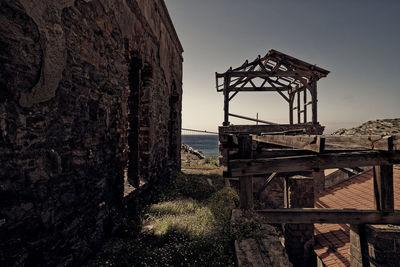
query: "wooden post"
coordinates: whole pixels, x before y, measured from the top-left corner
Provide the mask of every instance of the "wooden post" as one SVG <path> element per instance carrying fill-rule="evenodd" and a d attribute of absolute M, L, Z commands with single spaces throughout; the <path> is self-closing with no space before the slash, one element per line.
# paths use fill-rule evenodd
<path fill-rule="evenodd" d="M 251 176 L 242 176 L 244 177 L 240 177 L 240 208 L 245 210 L 252 209 L 253 209 L 254 206 L 253 201 L 253 177 Z"/>
<path fill-rule="evenodd" d="M 238 138 L 239 156 L 244 159 L 248 158 L 252 158 L 252 137 L 249 135 L 239 135 Z"/>
<path fill-rule="evenodd" d="M 245 210 L 249 209 L 253 209 L 254 206 L 253 201 L 253 177 L 251 176 L 244 176 L 239 178 L 240 186 L 240 208 Z M 249 135 L 240 135 L 238 136 L 239 148 L 239 154 L 241 158 L 251 158 L 252 156 L 252 137 Z"/>
<path fill-rule="evenodd" d="M 304 111 L 304 121 L 302 122 L 307 123 L 307 104 L 306 106 L 307 100 L 307 90 L 305 87 L 303 92 L 304 94 L 304 105 L 303 109 Z"/>
<path fill-rule="evenodd" d="M 312 122 L 313 124 L 317 124 L 318 123 L 317 114 L 317 84 L 316 80 L 312 79 L 311 81 L 312 93 Z"/>
<path fill-rule="evenodd" d="M 325 177 L 323 169 L 322 171 L 318 169 L 314 169 L 312 173 L 312 175 L 314 182 L 314 194 L 316 195 L 324 190 L 325 186 Z"/>
<path fill-rule="evenodd" d="M 288 186 L 289 188 L 289 178 L 287 177 L 285 177 L 284 182 L 284 208 L 289 208 L 289 191 L 287 190 L 289 190 Z"/>
<path fill-rule="evenodd" d="M 224 80 L 224 92 L 223 90 L 224 96 L 224 119 L 223 126 L 229 126 L 229 77 L 225 77 Z"/>
<path fill-rule="evenodd" d="M 289 100 L 289 121 L 290 125 L 293 125 L 293 107 L 294 95 L 291 93 L 290 92 L 289 98 L 290 102 Z"/>
<path fill-rule="evenodd" d="M 380 166 L 374 166 L 373 170 L 374 172 L 374 184 L 375 204 L 375 208 L 380 211 L 385 212 L 392 212 L 394 209 L 394 203 L 393 180 L 393 165 L 382 165 Z"/>
<path fill-rule="evenodd" d="M 301 115 L 300 100 L 300 90 L 298 87 L 297 92 L 297 110 L 298 124 L 302 123 L 301 122 Z"/>

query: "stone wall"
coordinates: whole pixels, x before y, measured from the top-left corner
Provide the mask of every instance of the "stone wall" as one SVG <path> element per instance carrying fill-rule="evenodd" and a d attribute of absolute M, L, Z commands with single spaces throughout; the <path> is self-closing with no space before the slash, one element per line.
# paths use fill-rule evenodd
<path fill-rule="evenodd" d="M 289 256 L 290 261 L 294 264 L 292 265 L 301 267 L 306 266 L 314 266 L 316 258 L 313 253 L 314 237 L 314 224 L 284 224 L 285 246 Z M 285 192 L 285 208 L 314 208 L 314 183 L 312 177 L 293 176 L 286 180 L 287 184 L 284 188 L 287 188 L 287 192 Z"/>
<path fill-rule="evenodd" d="M 182 49 L 163 1 L 125 0 L 67 0 L 59 1 L 29 0 L 3 0 L 0 5 L 0 59 L 0 212 L 0 266 L 74 266 L 90 255 L 102 239 L 110 234 L 118 223 L 123 197 L 123 181 L 128 159 L 137 151 L 137 163 L 130 162 L 131 166 L 136 166 L 141 179 L 159 184 L 167 178 L 170 171 L 179 168 L 182 82 Z M 128 139 L 137 138 L 137 147 L 130 147 Z M 135 91 L 140 92 L 134 101 L 128 101 Z M 140 59 L 136 69 L 132 69 L 134 59 Z M 137 72 L 137 81 L 136 87 L 131 78 Z M 136 125 L 133 118 L 137 114 Z"/>
<path fill-rule="evenodd" d="M 355 267 L 368 266 L 374 266 L 378 267 L 389 266 L 399 266 L 400 244 L 400 226 L 394 225 L 367 225 L 363 226 L 351 225 L 350 232 L 350 250 L 351 266 Z"/>

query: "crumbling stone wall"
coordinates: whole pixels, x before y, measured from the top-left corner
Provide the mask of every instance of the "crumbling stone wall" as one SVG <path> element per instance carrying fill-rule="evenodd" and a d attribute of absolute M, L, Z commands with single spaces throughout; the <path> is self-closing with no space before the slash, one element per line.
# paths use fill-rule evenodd
<path fill-rule="evenodd" d="M 367 225 L 363 226 L 351 225 L 350 230 L 350 250 L 351 266 L 357 267 L 360 266 L 399 266 L 400 241 L 400 226 L 396 225 Z"/>
<path fill-rule="evenodd" d="M 293 264 L 293 266 L 315 266 L 315 256 L 313 255 L 314 235 L 314 224 L 285 224 L 284 228 L 285 246 L 290 260 Z M 314 208 L 314 183 L 312 177 L 294 176 L 287 179 L 285 188 L 287 188 L 287 192 L 285 192 L 285 208 Z"/>
<path fill-rule="evenodd" d="M 139 141 L 137 167 L 148 170 L 139 172 L 147 181 L 160 183 L 166 178 L 171 170 L 179 168 L 182 66 L 182 49 L 163 1 L 125 0 L 71 0 L 55 1 L 33 0 L 2 0 L 0 6 L 0 229 L 0 266 L 40 266 L 75 265 L 91 254 L 101 240 L 112 232 L 118 222 L 118 215 L 122 207 L 124 174 L 129 156 L 129 127 L 132 123 L 130 117 L 135 109 L 139 115 L 137 127 Z M 142 89 L 135 108 L 128 100 L 132 90 L 139 90 L 130 83 L 132 54 L 141 58 L 140 73 L 146 73 L 146 68 L 152 70 L 149 76 L 140 76 L 139 84 Z"/>

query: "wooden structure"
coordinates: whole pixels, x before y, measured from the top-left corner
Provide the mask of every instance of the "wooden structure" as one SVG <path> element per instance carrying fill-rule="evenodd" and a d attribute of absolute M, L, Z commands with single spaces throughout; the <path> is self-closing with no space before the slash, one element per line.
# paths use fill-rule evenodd
<path fill-rule="evenodd" d="M 226 181 L 239 180 L 240 208 L 244 210 L 254 209 L 254 196 L 259 196 L 274 179 L 284 178 L 282 194 L 285 209 L 270 209 L 254 210 L 257 214 L 263 217 L 266 223 L 285 223 L 285 241 L 290 253 L 290 260 L 304 266 L 309 266 L 306 258 L 308 245 L 313 240 L 314 230 L 314 223 L 349 224 L 355 229 L 362 228 L 362 224 L 400 224 L 400 212 L 394 210 L 393 182 L 393 164 L 400 164 L 400 135 L 390 136 L 322 136 L 324 128 L 318 123 L 317 112 L 317 80 L 328 75 L 328 71 L 275 50 L 271 50 L 263 57 L 258 56 L 251 64 L 247 61 L 240 67 L 228 70 L 224 73 L 216 73 L 216 91 L 224 93 L 224 117 L 223 126 L 219 127 L 219 139 L 220 163 L 226 167 L 224 174 Z M 375 210 L 341 209 L 314 209 L 314 195 L 324 189 L 325 183 L 324 169 L 339 168 L 347 170 L 351 168 L 355 170 L 367 166 L 374 166 L 374 184 Z M 278 124 L 268 121 L 256 119 L 230 113 L 229 102 L 240 92 L 256 92 L 258 91 L 273 91 L 281 95 L 289 103 L 289 124 Z M 257 125 L 230 125 L 229 116 L 257 122 Z M 257 178 L 264 181 L 254 191 L 253 181 Z M 311 121 L 307 118 L 309 105 L 311 105 Z M 297 123 L 294 123 L 294 111 L 297 111 Z"/>
<path fill-rule="evenodd" d="M 251 118 L 234 114 L 229 112 L 229 102 L 240 92 L 248 92 L 271 91 L 279 93 L 289 104 L 289 124 L 293 126 L 294 122 L 293 113 L 297 109 L 297 124 L 308 122 L 307 106 L 311 105 L 312 116 L 311 120 L 312 124 L 317 124 L 317 82 L 320 78 L 325 77 L 329 74 L 329 71 L 282 53 L 275 50 L 270 50 L 264 57 L 258 56 L 254 61 L 250 62 L 247 61 L 241 66 L 232 70 L 232 67 L 223 73 L 216 73 L 216 84 L 217 92 L 224 92 L 224 126 L 230 125 L 229 116 L 258 122 L 272 125 L 276 123 Z M 308 100 L 308 92 L 312 99 Z M 297 106 L 294 105 L 297 101 Z"/>
<path fill-rule="evenodd" d="M 394 210 L 393 182 L 393 164 L 400 164 L 400 135 L 390 136 L 338 136 L 304 135 L 291 136 L 277 135 L 245 135 L 237 136 L 231 135 L 230 144 L 233 150 L 239 150 L 228 163 L 231 177 L 238 177 L 240 181 L 240 200 L 242 209 L 253 209 L 253 195 L 252 178 L 257 175 L 267 175 L 271 178 L 271 173 L 282 173 L 286 176 L 303 171 L 315 172 L 330 168 L 347 168 L 367 166 L 374 166 L 374 190 L 376 210 L 336 209 L 281 209 L 257 210 L 256 212 L 264 217 L 267 223 L 315 223 L 384 224 L 400 224 L 400 212 Z M 265 149 L 262 145 L 275 145 L 274 149 Z"/>

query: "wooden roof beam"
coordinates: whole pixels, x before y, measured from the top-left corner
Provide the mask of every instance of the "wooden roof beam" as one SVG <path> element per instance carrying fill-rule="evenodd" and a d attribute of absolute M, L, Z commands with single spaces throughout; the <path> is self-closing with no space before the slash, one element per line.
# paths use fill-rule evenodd
<path fill-rule="evenodd" d="M 295 77 L 293 78 L 311 77 L 316 76 L 310 71 L 311 72 L 301 71 L 283 71 L 277 70 L 279 71 L 230 71 L 225 73 L 225 75 L 227 75 L 230 77 L 258 77 L 262 78 L 267 77 Z"/>
<path fill-rule="evenodd" d="M 284 146 L 299 149 L 305 149 L 304 146 L 315 143 L 318 138 L 324 139 L 327 146 L 339 148 L 354 148 L 359 149 L 359 148 L 388 151 L 397 149 L 397 145 L 400 145 L 400 135 L 388 136 L 383 137 L 379 135 L 349 136 L 342 136 L 304 135 L 291 136 L 277 135 L 263 135 L 261 136 L 253 135 L 253 140 L 261 142 Z M 312 150 L 316 152 L 318 151 Z"/>
<path fill-rule="evenodd" d="M 303 136 L 305 135 L 297 136 L 271 135 L 266 135 L 262 136 L 252 135 L 252 139 L 255 141 L 288 147 L 303 150 L 308 150 L 320 153 L 324 151 L 325 145 L 325 137 L 321 136 Z"/>
<path fill-rule="evenodd" d="M 321 170 L 333 168 L 347 168 L 380 165 L 391 165 L 400 163 L 400 151 L 387 152 L 383 151 L 353 151 L 351 152 L 344 152 L 328 153 L 312 155 L 287 157 L 255 159 L 245 159 L 231 160 L 230 163 L 232 177 L 237 177 L 253 175 L 262 175 L 275 172 L 286 172 L 305 171 L 313 169 L 319 169 Z"/>
<path fill-rule="evenodd" d="M 242 91 L 246 92 L 259 91 L 287 91 L 291 89 L 287 87 L 267 87 L 263 86 L 265 87 L 229 87 L 229 91 Z"/>

